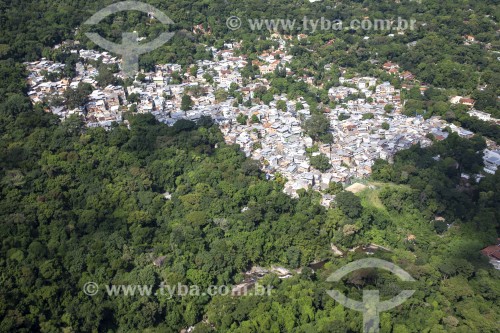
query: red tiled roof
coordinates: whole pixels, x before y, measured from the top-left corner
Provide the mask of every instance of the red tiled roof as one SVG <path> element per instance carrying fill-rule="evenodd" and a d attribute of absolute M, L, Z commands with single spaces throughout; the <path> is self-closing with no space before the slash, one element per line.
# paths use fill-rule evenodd
<path fill-rule="evenodd" d="M 495 259 L 500 260 L 500 243 L 496 245 L 492 245 L 487 247 L 480 251 L 484 254 L 484 255 L 495 258 Z"/>
<path fill-rule="evenodd" d="M 460 103 L 465 104 L 473 104 L 476 102 L 472 99 L 466 98 L 461 98 L 460 101 Z"/>

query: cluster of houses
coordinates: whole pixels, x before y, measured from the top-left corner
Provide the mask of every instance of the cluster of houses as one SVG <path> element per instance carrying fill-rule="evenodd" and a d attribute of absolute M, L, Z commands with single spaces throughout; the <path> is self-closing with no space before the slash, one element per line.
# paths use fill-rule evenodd
<path fill-rule="evenodd" d="M 355 111 L 367 113 L 383 112 L 387 104 L 391 105 L 392 112 L 397 114 L 401 112 L 402 107 L 401 100 L 400 91 L 396 89 L 388 81 L 377 85 L 377 79 L 372 77 L 367 77 L 347 79 L 342 77 L 339 79 L 341 86 L 330 88 L 329 93 L 330 99 L 338 103 L 336 110 L 341 113 L 343 112 L 348 113 Z M 356 98 L 347 98 L 352 95 Z"/>
<path fill-rule="evenodd" d="M 411 72 L 407 71 L 400 72 L 400 67 L 397 63 L 388 62 L 384 63 L 382 67 L 385 71 L 392 75 L 397 75 L 401 79 L 407 81 L 411 81 L 415 79 L 415 77 Z"/>
<path fill-rule="evenodd" d="M 395 153 L 418 143 L 425 147 L 432 143 L 426 136 L 434 130 L 439 130 L 444 126 L 444 122 L 436 117 L 426 120 L 420 117 L 408 117 L 400 115 L 395 115 L 390 117 L 379 112 L 371 119 L 364 119 L 362 111 L 354 111 L 348 120 L 339 120 L 339 114 L 334 111 L 330 115 L 332 127 L 335 134 L 334 144 L 322 147 L 322 152 L 329 155 L 333 166 L 347 167 L 342 176 L 342 182 L 347 182 L 351 178 L 363 178 L 371 174 L 371 167 L 376 159 L 391 160 Z"/>
<path fill-rule="evenodd" d="M 327 176 L 318 171 L 312 170 L 305 148 L 310 148 L 314 145 L 312 139 L 305 135 L 301 126 L 301 119 L 307 119 L 310 115 L 309 105 L 301 98 L 297 101 L 290 101 L 284 96 L 275 96 L 275 100 L 268 105 L 259 105 L 249 108 L 240 108 L 231 114 L 233 118 L 227 125 L 221 127 L 226 142 L 240 145 L 241 149 L 249 156 L 260 161 L 263 169 L 270 177 L 280 173 L 288 180 L 285 191 L 291 195 L 296 195 L 297 189 L 312 187 L 319 189 L 327 188 L 330 181 Z M 286 112 L 277 109 L 277 100 L 284 100 L 288 106 Z M 237 122 L 235 117 L 236 113 L 246 116 L 247 122 L 242 124 Z M 295 110 L 295 106 L 298 101 L 305 107 L 300 110 Z"/>
<path fill-rule="evenodd" d="M 285 192 L 295 197 L 299 189 L 325 190 L 331 182 L 350 183 L 351 179 L 367 177 L 371 172 L 371 167 L 376 159 L 391 159 L 396 152 L 419 142 L 423 147 L 432 144 L 426 135 L 435 131 L 440 133 L 447 123 L 436 117 L 426 120 L 420 117 L 406 117 L 393 111 L 401 108 L 399 91 L 386 82 L 378 85 L 375 78 L 366 77 L 347 79 L 341 78 L 341 82 L 358 88 L 349 88 L 371 96 L 371 102 L 359 98 L 325 111 L 335 140 L 332 144 L 320 145 L 316 151 L 310 154 L 308 150 L 313 147 L 313 142 L 303 131 L 302 124 L 310 115 L 309 105 L 303 100 L 288 100 L 285 95 L 275 97 L 269 106 L 259 105 L 248 109 L 240 107 L 233 109 L 231 121 L 221 127 L 227 142 L 239 145 L 246 154 L 254 159 L 261 161 L 262 167 L 268 175 L 272 176 L 278 173 L 286 178 Z M 327 156 L 332 166 L 330 170 L 321 172 L 311 167 L 309 157 L 322 154 Z M 341 86 L 330 89 L 332 99 L 337 98 L 337 92 L 350 87 Z M 277 109 L 278 100 L 286 101 L 287 109 L 286 113 Z M 235 121 L 238 113 L 245 115 L 248 122 L 241 124 Z M 393 103 L 394 109 L 390 115 L 383 109 L 387 103 Z M 294 110 L 297 102 L 305 107 L 300 110 Z M 347 114 L 350 118 L 340 117 Z M 363 116 L 370 113 L 370 117 Z"/>
<path fill-rule="evenodd" d="M 207 47 L 213 56 L 213 60 L 200 60 L 187 69 L 177 64 L 156 65 L 153 72 L 143 73 L 128 87 L 110 85 L 104 88 L 98 86 L 96 79 L 99 74 L 93 64 L 100 62 L 107 64 L 119 64 L 120 60 L 107 53 L 88 50 L 72 51 L 78 52 L 80 60 L 76 65 L 76 76 L 71 79 L 61 78 L 65 65 L 45 60 L 26 63 L 29 72 L 30 98 L 35 103 L 61 99 L 68 88 L 76 89 L 81 82 L 89 84 L 94 88 L 84 105 L 69 111 L 63 103 L 48 103 L 48 110 L 64 118 L 74 113 L 84 115 L 88 126 L 110 127 L 113 122 L 122 122 L 122 112 L 130 110 L 140 113 L 151 113 L 160 121 L 170 125 L 181 119 L 196 120 L 209 115 L 220 127 L 226 142 L 239 145 L 246 155 L 260 161 L 262 168 L 270 178 L 280 175 L 286 178 L 285 192 L 294 197 L 300 189 L 326 190 L 331 182 L 349 183 L 354 179 L 369 176 L 375 159 L 391 160 L 396 152 L 418 143 L 424 146 L 432 144 L 426 135 L 431 132 L 438 140 L 443 139 L 449 134 L 442 129 L 450 125 L 437 117 L 426 119 L 401 115 L 403 105 L 399 90 L 387 82 L 381 82 L 373 77 L 340 77 L 340 86 L 332 87 L 328 92 L 330 99 L 335 102 L 335 107 L 323 109 L 330 124 L 330 130 L 334 138 L 333 143 L 317 146 L 303 130 L 304 122 L 311 117 L 310 107 L 302 97 L 290 101 L 286 95 L 275 95 L 274 100 L 267 105 L 262 104 L 246 107 L 227 94 L 221 99 L 217 92 L 235 89 L 247 100 L 254 98 L 254 92 L 261 87 L 270 88 L 270 83 L 262 76 L 275 71 L 278 66 L 288 72 L 287 66 L 292 58 L 286 51 L 286 40 L 280 39 L 279 47 L 261 54 L 252 64 L 258 66 L 261 75 L 253 80 L 244 80 L 241 73 L 248 64 L 247 57 L 237 52 L 239 44 L 224 44 L 224 50 Z M 311 167 L 310 158 L 323 153 L 328 157 L 331 168 L 324 173 Z M 494 172 L 500 160 L 498 151 L 487 151 L 485 156 L 488 172 Z M 382 67 L 390 73 L 401 75 L 406 80 L 413 80 L 411 73 L 399 73 L 399 65 L 387 62 Z M 188 110 L 181 110 L 182 96 L 190 94 L 193 106 Z M 452 125 L 451 129 L 464 137 L 471 137 L 473 133 Z M 323 204 L 328 205 L 332 197 L 325 194 Z M 312 78 L 297 78 L 312 84 Z M 47 73 L 53 73 L 51 82 Z M 122 79 L 120 72 L 114 75 Z"/>
<path fill-rule="evenodd" d="M 40 103 L 46 101 L 49 97 L 61 96 L 70 85 L 69 79 L 60 78 L 64 69 L 65 65 L 61 63 L 54 63 L 43 58 L 39 61 L 29 62 L 25 63 L 29 72 L 27 82 L 31 89 L 28 93 L 28 95 L 33 103 Z M 48 75 L 53 75 L 54 78 L 59 79 L 56 81 L 49 80 Z"/>
<path fill-rule="evenodd" d="M 123 87 L 109 85 L 104 88 L 98 88 L 96 78 L 99 73 L 97 68 L 92 65 L 99 61 L 105 64 L 118 64 L 120 60 L 106 52 L 100 52 L 89 50 L 72 50 L 71 53 L 78 53 L 79 57 L 82 61 L 77 63 L 75 67 L 76 75 L 71 79 L 62 77 L 62 75 L 65 64 L 49 61 L 45 59 L 38 61 L 24 63 L 29 71 L 28 82 L 30 89 L 28 95 L 33 103 L 44 103 L 49 111 L 64 119 L 73 114 L 78 114 L 86 117 L 87 126 L 110 126 L 112 122 L 121 122 L 122 118 L 122 110 L 121 106 L 125 100 L 125 92 Z M 87 103 L 74 109 L 68 109 L 64 103 L 64 94 L 67 89 L 77 89 L 80 83 L 85 83 L 90 84 L 93 88 L 92 93 L 88 95 Z"/>
<path fill-rule="evenodd" d="M 492 122 L 498 125 L 500 125 L 500 119 L 493 118 L 491 114 L 473 109 L 472 110 L 467 113 L 472 117 L 475 117 L 483 121 Z"/>
<path fill-rule="evenodd" d="M 182 74 L 182 67 L 178 64 L 155 65 L 155 71 L 148 73 L 143 73 L 145 78 L 141 81 L 136 80 L 132 86 L 127 87 L 127 91 L 121 86 L 108 86 L 104 88 L 98 86 L 96 78 L 99 74 L 98 69 L 92 65 L 98 62 L 105 64 L 119 64 L 120 60 L 105 52 L 99 52 L 91 50 L 71 51 L 78 54 L 81 61 L 76 64 L 76 76 L 71 79 L 63 78 L 53 82 L 49 79 L 47 73 L 54 74 L 53 77 L 59 78 L 65 65 L 44 59 L 35 62 L 25 63 L 29 72 L 28 83 L 31 88 L 28 93 L 33 103 L 45 103 L 48 111 L 58 115 L 63 119 L 75 113 L 85 116 L 88 126 L 96 126 L 109 127 L 112 122 L 122 122 L 122 112 L 129 110 L 134 106 L 137 113 L 153 113 L 162 121 L 172 124 L 181 117 L 196 119 L 207 112 L 204 107 L 212 108 L 215 103 L 215 87 L 227 90 L 233 83 L 242 85 L 242 78 L 240 71 L 247 63 L 244 56 L 234 56 L 233 44 L 225 44 L 229 49 L 221 51 L 212 48 L 214 57 L 218 61 L 199 60 L 196 65 L 196 73 L 189 72 Z M 80 82 L 90 84 L 94 89 L 88 97 L 87 103 L 71 110 L 67 108 L 64 102 L 64 93 L 68 88 L 76 89 Z M 201 90 L 202 94 L 191 94 L 195 107 L 186 113 L 180 111 L 181 97 L 188 89 L 196 89 Z M 176 84 L 173 74 L 182 75 L 182 83 Z M 136 94 L 138 100 L 128 101 L 126 96 Z M 214 84 L 207 83 L 207 76 L 213 78 Z M 124 79 L 118 72 L 117 77 Z M 250 93 L 250 88 L 244 92 Z"/>
<path fill-rule="evenodd" d="M 251 63 L 258 66 L 260 74 L 263 75 L 267 74 L 274 73 L 278 66 L 284 66 L 291 61 L 293 57 L 291 55 L 287 55 L 284 50 L 280 49 L 270 52 L 265 52 L 259 56 L 258 55 L 258 60 L 255 60 Z"/>

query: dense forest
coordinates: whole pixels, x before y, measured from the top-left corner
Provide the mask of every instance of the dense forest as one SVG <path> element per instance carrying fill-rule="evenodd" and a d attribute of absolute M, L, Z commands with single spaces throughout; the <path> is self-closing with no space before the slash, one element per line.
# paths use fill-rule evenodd
<path fill-rule="evenodd" d="M 352 298 L 361 300 L 362 288 L 379 288 L 383 297 L 394 297 L 404 285 L 392 275 L 375 269 L 351 274 L 340 284 L 327 283 L 327 276 L 345 264 L 367 255 L 349 249 L 374 243 L 388 249 L 377 251 L 375 256 L 396 263 L 418 280 L 410 287 L 418 291 L 404 304 L 381 315 L 381 332 L 499 332 L 499 274 L 478 251 L 496 242 L 500 229 L 500 172 L 477 181 L 462 179 L 461 173 L 474 174 L 481 170 L 484 139 L 479 135 L 468 141 L 453 134 L 428 148 L 415 147 L 397 154 L 392 164 L 377 160 L 367 190 L 356 195 L 337 189 L 337 203 L 325 210 L 317 193 L 303 190 L 297 200 L 283 194 L 281 180 L 267 181 L 257 162 L 247 159 L 237 146 L 226 145 L 217 127 L 206 117 L 197 122 L 180 121 L 170 128 L 148 115 L 130 116 L 130 128 L 116 125 L 110 130 L 85 128 L 78 117 L 61 121 L 30 102 L 26 95 L 25 71 L 21 61 L 65 56 L 53 51 L 51 46 L 76 37 L 86 47 L 96 47 L 73 29 L 111 1 L 0 1 L 0 219 L 2 288 L 0 292 L 0 332 L 176 332 L 191 325 L 199 332 L 361 332 L 362 314 L 343 307 L 327 295 L 326 290 L 339 289 Z M 436 88 L 423 95 L 409 93 L 411 112 L 442 115 L 483 135 L 499 139 L 498 128 L 470 119 L 461 108 L 450 109 L 446 103 L 449 93 L 480 94 L 477 85 L 489 85 L 483 97 L 476 97 L 488 112 L 498 112 L 498 103 L 489 96 L 498 95 L 500 63 L 492 51 L 498 50 L 497 22 L 500 14 L 496 1 L 355 1 L 179 1 L 147 1 L 166 12 L 177 24 L 169 29 L 181 31 L 171 43 L 140 59 L 144 69 L 158 61 L 188 63 L 208 56 L 201 43 L 220 45 L 226 38 L 242 39 L 244 50 L 250 54 L 269 48 L 269 43 L 247 29 L 231 33 L 225 25 L 226 16 L 275 17 L 278 12 L 293 17 L 328 15 L 332 18 L 407 16 L 427 23 L 416 31 L 392 39 L 374 34 L 367 42 L 359 32 L 317 33 L 293 50 L 296 60 L 294 70 L 311 72 L 326 86 L 334 84 L 336 73 L 323 71 L 324 65 L 334 63 L 357 73 L 379 73 L 369 59 L 396 61 Z M 271 296 L 210 296 L 166 299 L 154 296 L 109 297 L 102 292 L 92 298 L 81 291 L 84 283 L 158 285 L 162 282 L 203 285 L 239 283 L 252 265 L 279 265 L 302 272 L 284 280 L 271 273 L 260 282 L 274 287 Z M 321 104 L 324 92 L 313 91 L 287 79 L 273 80 L 274 89 L 304 95 Z M 111 19 L 99 27 L 103 35 L 118 36 L 125 24 Z M 196 23 L 212 27 L 212 35 L 195 35 L 190 32 Z M 138 19 L 131 23 L 154 35 L 159 29 Z M 482 45 L 463 46 L 462 35 L 474 34 Z M 327 263 L 317 271 L 306 266 L 319 260 Z M 162 267 L 153 265 L 154 258 L 165 257 Z M 346 254 L 336 258 L 332 244 Z M 412 49 L 406 44 L 418 40 Z"/>
<path fill-rule="evenodd" d="M 145 331 L 173 332 L 206 319 L 212 326 L 199 323 L 196 331 L 356 332 L 361 330 L 361 314 L 343 308 L 324 292 L 333 287 L 324 281 L 329 273 L 364 253 L 350 252 L 346 258 L 335 258 L 330 249 L 331 242 L 344 251 L 352 247 L 374 243 L 389 248 L 390 252 L 377 252 L 377 256 L 398 263 L 418 280 L 414 297 L 402 306 L 382 315 L 382 331 L 387 332 L 494 332 L 498 330 L 498 274 L 478 250 L 494 242 L 497 234 L 500 194 L 500 174 L 486 177 L 478 184 L 462 184 L 460 172 L 476 172 L 482 162 L 476 151 L 485 145 L 479 137 L 469 141 L 453 135 L 427 149 L 416 147 L 398 154 L 392 166 L 380 160 L 374 168 L 374 189 L 356 196 L 349 192 L 340 192 L 335 208 L 325 209 L 314 192 L 302 192 L 298 200 L 284 195 L 278 182 L 266 181 L 256 162 L 245 158 L 237 146 L 225 146 L 218 129 L 207 118 L 197 124 L 180 120 L 173 128 L 158 123 L 151 115 L 131 117 L 131 130 L 118 126 L 107 132 L 102 129 L 85 129 L 77 117 L 60 124 L 52 115 L 29 109 L 14 116 L 2 114 L 1 168 L 2 172 L 1 219 L 3 288 L 0 294 L 1 331 Z M 302 267 L 302 273 L 284 281 L 271 274 L 261 282 L 275 287 L 270 297 L 186 297 L 165 300 L 154 296 L 111 298 L 103 294 L 91 298 L 81 292 L 84 282 L 156 285 L 161 281 L 201 285 L 238 283 L 244 271 L 254 264 L 266 266 L 277 264 L 290 268 Z M 388 295 L 394 292 L 394 277 L 379 271 L 363 271 L 349 277 L 343 287 L 354 298 L 361 296 L 359 288 L 365 285 L 376 286 Z M 316 273 L 304 266 L 321 259 L 331 260 Z M 165 264 L 161 267 L 153 266 L 153 259 L 165 255 Z M 434 220 L 437 215 L 446 218 L 446 223 Z"/>

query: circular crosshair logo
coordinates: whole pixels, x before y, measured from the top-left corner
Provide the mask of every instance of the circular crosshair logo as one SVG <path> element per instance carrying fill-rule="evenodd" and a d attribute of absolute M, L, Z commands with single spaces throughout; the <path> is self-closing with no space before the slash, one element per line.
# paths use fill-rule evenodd
<path fill-rule="evenodd" d="M 89 32 L 85 34 L 90 40 L 104 49 L 111 52 L 122 55 L 122 69 L 126 76 L 131 77 L 138 71 L 138 59 L 139 55 L 150 52 L 160 47 L 169 41 L 175 33 L 171 32 L 164 32 L 153 41 L 143 44 L 138 44 L 138 36 L 136 32 L 131 33 L 127 32 L 122 33 L 122 43 L 119 44 L 111 42 L 105 39 L 98 34 Z M 124 1 L 107 6 L 96 13 L 83 24 L 88 25 L 96 25 L 103 19 L 108 16 L 123 11 L 129 11 L 134 10 L 143 12 L 153 16 L 162 23 L 166 25 L 175 23 L 170 18 L 158 9 L 148 4 L 136 1 Z"/>
<path fill-rule="evenodd" d="M 353 310 L 363 312 L 363 333 L 375 333 L 379 332 L 379 321 L 380 323 L 379 313 L 393 308 L 405 302 L 408 298 L 412 296 L 415 290 L 404 290 L 396 296 L 389 300 L 384 301 L 380 301 L 379 290 L 363 290 L 363 301 L 358 301 L 348 298 L 337 290 L 328 290 L 327 293 L 339 303 Z M 376 268 L 388 270 L 404 281 L 415 281 L 408 273 L 393 263 L 383 260 L 375 258 L 368 258 L 355 261 L 350 263 L 336 271 L 328 277 L 326 281 L 331 282 L 339 282 L 343 277 L 352 272 L 360 269 L 369 268 Z"/>

